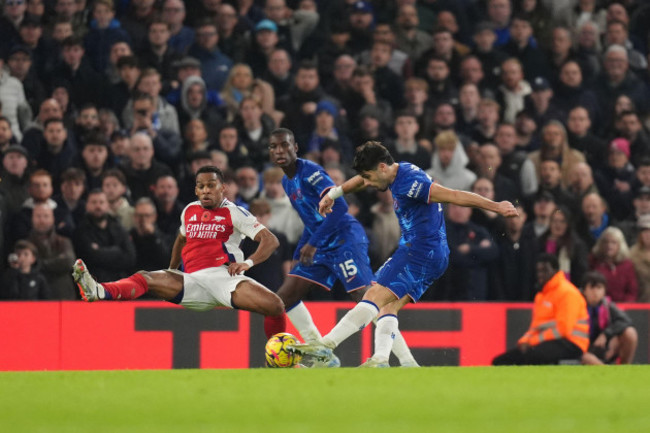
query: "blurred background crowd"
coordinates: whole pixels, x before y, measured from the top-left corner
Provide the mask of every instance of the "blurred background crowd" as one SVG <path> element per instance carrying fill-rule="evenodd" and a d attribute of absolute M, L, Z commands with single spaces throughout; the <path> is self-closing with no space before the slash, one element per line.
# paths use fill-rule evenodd
<path fill-rule="evenodd" d="M 386 144 L 396 160 L 416 163 L 442 185 L 516 203 L 522 218 L 505 220 L 489 212 L 450 205 L 445 208 L 451 255 L 450 268 L 422 300 L 488 300 L 531 301 L 536 291 L 534 265 L 539 253 L 556 254 L 562 269 L 577 286 L 587 271 L 597 270 L 607 278 L 608 295 L 616 302 L 650 301 L 650 70 L 648 66 L 650 2 L 641 0 L 329 0 L 3 0 L 0 22 L 0 149 L 2 153 L 0 192 L 0 297 L 4 299 L 76 299 L 78 295 L 69 274 L 75 257 L 82 257 L 99 280 L 115 280 L 136 270 L 166 269 L 184 205 L 194 200 L 194 173 L 204 165 L 213 164 L 224 170 L 227 198 L 247 208 L 278 235 L 282 245 L 267 262 L 252 269 L 259 280 L 276 290 L 287 271 L 303 226 L 281 187 L 282 171 L 268 163 L 268 134 L 279 125 L 294 131 L 301 156 L 320 163 L 338 185 L 354 174 L 350 169 L 355 147 L 370 139 Z M 396 247 L 400 233 L 389 192 L 367 191 L 346 197 L 352 213 L 368 230 L 372 266 L 377 269 Z M 313 299 L 346 299 L 343 291 L 313 293 Z"/>

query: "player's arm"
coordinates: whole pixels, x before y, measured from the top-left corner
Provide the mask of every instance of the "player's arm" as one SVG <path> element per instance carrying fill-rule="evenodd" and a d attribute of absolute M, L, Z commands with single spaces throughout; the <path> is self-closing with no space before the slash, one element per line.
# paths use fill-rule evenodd
<path fill-rule="evenodd" d="M 174 243 L 172 250 L 170 262 L 169 269 L 176 269 L 180 266 L 182 249 L 183 249 L 186 243 L 186 237 L 179 233 Z"/>
<path fill-rule="evenodd" d="M 356 175 L 349 179 L 340 186 L 331 188 L 326 194 L 324 194 L 319 204 L 319 213 L 323 216 L 331 212 L 334 203 L 336 199 L 346 194 L 357 192 L 365 188 L 365 183 L 363 179 L 360 175 Z"/>
<path fill-rule="evenodd" d="M 471 192 L 457 190 L 444 187 L 437 183 L 432 183 L 429 193 L 429 202 L 450 203 L 466 207 L 473 207 L 495 212 L 505 217 L 511 217 L 518 216 L 518 212 L 514 207 L 511 202 L 507 201 L 496 202 Z"/>
<path fill-rule="evenodd" d="M 268 259 L 275 250 L 279 247 L 280 243 L 276 236 L 271 231 L 266 228 L 264 228 L 255 235 L 254 240 L 259 243 L 257 248 L 254 253 L 249 256 L 244 262 L 236 263 L 231 263 L 228 268 L 229 275 L 237 275 L 251 268 L 253 265 L 258 264 Z"/>

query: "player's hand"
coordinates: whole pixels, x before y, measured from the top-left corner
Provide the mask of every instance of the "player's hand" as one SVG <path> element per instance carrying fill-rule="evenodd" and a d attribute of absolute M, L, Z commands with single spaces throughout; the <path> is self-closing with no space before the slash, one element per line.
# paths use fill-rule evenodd
<path fill-rule="evenodd" d="M 607 339 L 604 333 L 601 333 L 592 344 L 592 345 L 596 347 L 605 348 L 607 341 Z"/>
<path fill-rule="evenodd" d="M 319 212 L 324 218 L 327 214 L 332 212 L 332 208 L 334 203 L 334 199 L 330 198 L 326 193 L 321 200 L 319 204 Z"/>
<path fill-rule="evenodd" d="M 515 217 L 519 216 L 518 212 L 512 203 L 508 201 L 502 201 L 498 203 L 498 208 L 497 212 L 501 215 L 505 217 Z"/>
<path fill-rule="evenodd" d="M 312 265 L 313 263 L 313 258 L 316 252 L 317 248 L 309 244 L 306 244 L 301 248 L 300 253 L 300 263 L 304 265 Z"/>
<path fill-rule="evenodd" d="M 247 263 L 231 263 L 230 264 L 228 268 L 228 272 L 231 276 L 240 275 L 246 271 L 251 268 L 250 267 Z"/>
<path fill-rule="evenodd" d="M 316 112 L 317 104 L 314 102 L 307 102 L 302 105 L 302 110 L 304 114 L 309 115 L 313 114 Z"/>

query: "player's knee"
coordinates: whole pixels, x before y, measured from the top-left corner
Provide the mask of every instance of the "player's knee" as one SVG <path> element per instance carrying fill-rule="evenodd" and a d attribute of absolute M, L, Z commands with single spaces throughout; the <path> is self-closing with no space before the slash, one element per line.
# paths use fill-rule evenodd
<path fill-rule="evenodd" d="M 638 340 L 638 334 L 635 328 L 630 326 L 625 329 L 621 335 L 621 338 L 624 340 L 629 344 L 636 344 Z"/>
<path fill-rule="evenodd" d="M 283 314 L 285 309 L 285 305 L 281 298 L 277 295 L 273 294 L 275 295 L 268 309 L 268 314 L 266 315 L 273 316 L 278 316 Z"/>
<path fill-rule="evenodd" d="M 148 283 L 152 281 L 153 279 L 153 278 L 150 271 L 141 270 L 135 273 L 139 274 L 145 278 L 145 279 Z"/>
<path fill-rule="evenodd" d="M 395 301 L 396 297 L 392 292 L 385 287 L 378 284 L 373 284 L 364 295 L 363 300 L 369 301 L 373 303 L 378 307 L 381 308 L 385 306 L 394 301 Z"/>

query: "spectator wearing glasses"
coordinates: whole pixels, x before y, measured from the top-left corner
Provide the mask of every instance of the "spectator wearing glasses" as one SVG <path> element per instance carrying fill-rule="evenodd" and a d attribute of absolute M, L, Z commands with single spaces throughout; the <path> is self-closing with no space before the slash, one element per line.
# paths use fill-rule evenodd
<path fill-rule="evenodd" d="M 195 33 L 193 29 L 184 25 L 186 13 L 185 3 L 181 0 L 165 0 L 162 5 L 162 20 L 168 24 L 170 32 L 170 38 L 167 45 L 179 53 L 186 53 L 193 42 L 195 37 Z"/>

